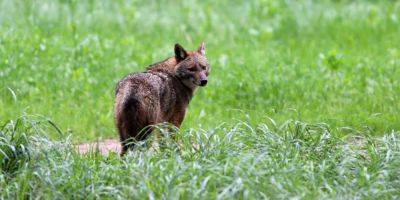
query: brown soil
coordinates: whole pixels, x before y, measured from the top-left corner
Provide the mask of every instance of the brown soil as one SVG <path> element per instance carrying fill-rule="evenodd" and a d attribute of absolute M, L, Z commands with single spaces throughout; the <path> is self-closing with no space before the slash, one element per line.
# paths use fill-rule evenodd
<path fill-rule="evenodd" d="M 76 147 L 77 151 L 81 154 L 85 154 L 92 151 L 96 151 L 99 150 L 99 152 L 103 155 L 107 155 L 111 152 L 119 153 L 120 151 L 120 143 L 118 140 L 112 139 L 108 139 L 104 140 L 90 143 L 85 143 L 76 145 Z"/>

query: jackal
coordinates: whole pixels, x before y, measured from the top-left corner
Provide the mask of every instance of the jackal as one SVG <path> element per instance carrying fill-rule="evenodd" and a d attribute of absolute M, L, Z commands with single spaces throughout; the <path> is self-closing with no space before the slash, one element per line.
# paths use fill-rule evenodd
<path fill-rule="evenodd" d="M 203 41 L 197 51 L 187 51 L 180 45 L 176 43 L 174 49 L 175 55 L 163 61 L 150 65 L 145 72 L 133 73 L 125 77 L 117 84 L 116 91 L 115 114 L 116 125 L 118 129 L 122 146 L 121 155 L 124 155 L 128 149 L 132 149 L 134 145 L 133 141 L 139 141 L 145 139 L 152 131 L 151 125 L 166 122 L 170 123 L 179 128 L 184 118 L 189 103 L 197 87 L 207 85 L 207 80 L 210 70 L 210 66 L 206 57 L 205 46 Z"/>

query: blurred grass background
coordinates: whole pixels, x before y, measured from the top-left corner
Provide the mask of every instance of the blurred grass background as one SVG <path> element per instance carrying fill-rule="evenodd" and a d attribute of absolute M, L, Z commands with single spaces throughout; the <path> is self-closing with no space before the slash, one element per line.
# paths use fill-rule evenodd
<path fill-rule="evenodd" d="M 207 55 L 212 67 L 209 85 L 198 90 L 190 106 L 183 128 L 212 128 L 224 122 L 246 121 L 252 125 L 271 118 L 279 122 L 292 119 L 310 122 L 324 122 L 346 134 L 355 132 L 370 135 L 380 135 L 394 129 L 399 131 L 400 91 L 400 49 L 400 2 L 396 1 L 221 1 L 131 1 L 87 0 L 83 1 L 67 0 L 16 1 L 2 0 L 0 7 L 0 121 L 14 119 L 24 114 L 39 114 L 49 117 L 72 135 L 75 141 L 92 140 L 99 137 L 104 138 L 117 137 L 113 119 L 114 88 L 118 80 L 132 72 L 143 71 L 145 67 L 173 55 L 173 45 L 178 42 L 188 50 L 196 49 L 202 40 L 206 42 Z"/>

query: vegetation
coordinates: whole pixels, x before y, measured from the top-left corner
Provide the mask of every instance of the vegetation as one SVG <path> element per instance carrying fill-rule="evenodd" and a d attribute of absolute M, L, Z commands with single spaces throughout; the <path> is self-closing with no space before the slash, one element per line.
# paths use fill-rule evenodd
<path fill-rule="evenodd" d="M 400 141 L 399 132 L 393 132 L 377 139 L 361 136 L 351 137 L 344 141 L 334 136 L 336 131 L 331 129 L 325 124 L 308 124 L 292 120 L 280 125 L 271 122 L 253 127 L 245 123 L 238 123 L 234 125 L 222 125 L 209 131 L 193 130 L 177 133 L 177 139 L 173 140 L 167 136 L 162 141 L 164 145 L 160 149 L 149 148 L 144 145 L 122 159 L 115 153 L 105 157 L 95 151 L 84 156 L 76 152 L 69 138 L 57 142 L 48 140 L 43 134 L 57 131 L 53 125 L 45 122 L 48 120 L 34 121 L 30 118 L 22 118 L 5 125 L 0 133 L 1 143 L 2 173 L 0 177 L 0 190 L 2 197 L 7 199 L 14 198 L 24 199 L 28 197 L 51 199 L 63 198 L 74 199 L 112 198 L 157 199 L 166 198 L 171 199 L 238 198 L 242 199 L 255 198 L 339 198 L 345 199 L 356 198 L 387 199 L 399 197 L 400 178 Z"/>
<path fill-rule="evenodd" d="M 267 0 L 253 1 L 162 1 L 108 0 L 94 1 L 58 0 L 20 1 L 2 0 L 0 7 L 0 198 L 124 198 L 238 198 L 302 198 L 307 199 L 334 198 L 350 198 L 393 199 L 400 198 L 400 82 L 400 1 L 271 1 Z M 196 49 L 202 40 L 206 42 L 207 54 L 212 67 L 208 86 L 198 90 L 191 104 L 183 126 L 174 141 L 167 136 L 162 147 L 156 150 L 145 144 L 122 160 L 115 153 L 105 157 L 95 151 L 83 157 L 75 151 L 73 144 L 107 138 L 117 138 L 113 120 L 113 106 L 115 83 L 128 73 L 144 70 L 146 66 L 173 55 L 173 45 L 178 42 L 188 49 Z"/>

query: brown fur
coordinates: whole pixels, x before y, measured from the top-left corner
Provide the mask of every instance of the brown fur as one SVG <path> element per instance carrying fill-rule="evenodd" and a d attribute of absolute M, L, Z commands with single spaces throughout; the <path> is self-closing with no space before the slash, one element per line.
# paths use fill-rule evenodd
<path fill-rule="evenodd" d="M 149 66 L 145 72 L 135 73 L 129 75 L 124 78 L 117 84 L 116 93 L 115 113 L 116 125 L 118 129 L 122 146 L 121 156 L 125 154 L 127 150 L 134 147 L 133 141 L 139 141 L 145 139 L 152 131 L 151 125 L 166 122 L 170 123 L 179 128 L 184 118 L 189 103 L 195 91 L 198 86 L 205 86 L 210 69 L 208 62 L 205 56 L 205 48 L 203 42 L 197 51 L 187 52 L 178 44 L 175 45 L 175 56 L 158 63 Z"/>

